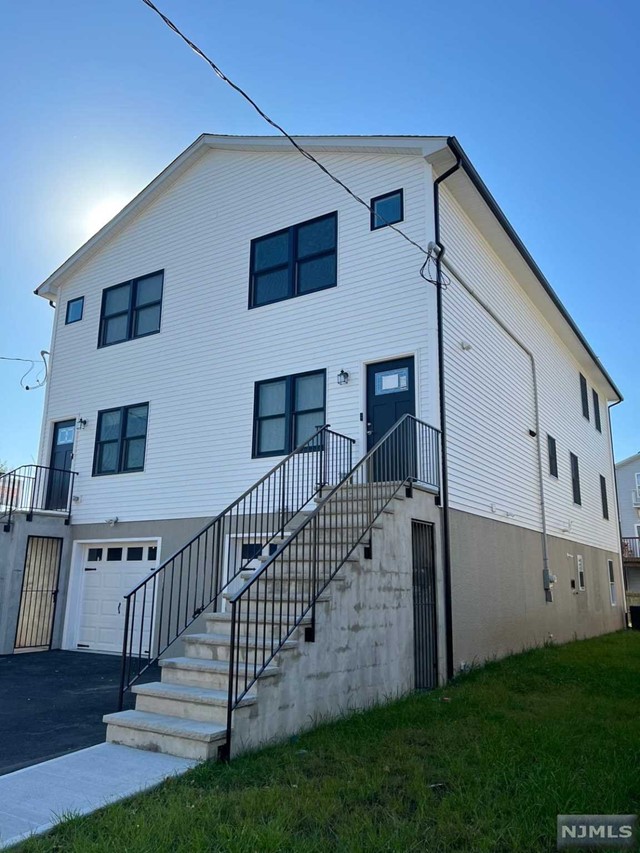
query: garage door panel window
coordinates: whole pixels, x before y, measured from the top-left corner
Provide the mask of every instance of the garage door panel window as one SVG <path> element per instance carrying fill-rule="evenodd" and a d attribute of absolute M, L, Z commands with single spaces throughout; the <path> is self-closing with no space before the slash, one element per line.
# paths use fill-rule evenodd
<path fill-rule="evenodd" d="M 99 412 L 94 459 L 93 476 L 140 471 L 144 469 L 148 415 L 148 403 Z"/>

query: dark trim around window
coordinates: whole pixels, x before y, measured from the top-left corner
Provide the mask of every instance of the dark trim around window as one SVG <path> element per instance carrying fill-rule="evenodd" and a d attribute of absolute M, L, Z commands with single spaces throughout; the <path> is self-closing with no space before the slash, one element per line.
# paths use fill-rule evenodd
<path fill-rule="evenodd" d="M 338 245 L 337 212 L 332 212 L 251 240 L 250 257 L 250 275 L 248 309 L 256 308 L 337 286 L 337 251 Z M 314 251 L 302 252 L 300 246 L 300 230 L 331 219 L 333 223 L 332 239 L 329 244 Z M 257 268 L 257 253 L 260 246 L 277 238 L 283 238 L 282 256 Z M 326 281 L 316 286 L 303 284 L 303 270 L 309 270 L 311 264 L 324 262 L 328 265 L 329 269 L 324 271 Z M 262 298 L 258 292 L 259 282 L 269 276 L 281 276 L 280 286 L 283 293 L 271 298 Z"/>
<path fill-rule="evenodd" d="M 600 408 L 599 397 L 598 393 L 592 388 L 592 398 L 594 414 L 594 418 L 595 426 L 597 431 L 602 432 L 602 428 Z"/>
<path fill-rule="evenodd" d="M 112 286 L 103 290 L 100 317 L 98 348 L 115 345 L 126 341 L 159 333 L 161 326 L 162 307 L 164 284 L 164 270 L 157 271 Z M 141 292 L 144 282 L 157 276 L 161 277 L 159 292 L 159 297 L 141 303 Z M 107 314 L 107 301 L 110 295 L 119 289 L 123 289 L 123 306 L 117 310 L 113 310 Z M 142 315 L 150 311 L 157 315 L 157 321 L 152 321 L 152 327 L 147 331 L 140 331 L 139 327 Z M 120 320 L 122 324 L 122 334 L 115 340 L 108 340 L 110 323 L 115 323 Z"/>
<path fill-rule="evenodd" d="M 588 391 L 586 379 L 584 375 L 580 374 L 580 386 L 582 409 L 582 413 L 584 417 L 588 420 L 590 419 L 589 412 Z"/>
<path fill-rule="evenodd" d="M 570 462 L 571 474 L 572 490 L 573 502 L 578 505 L 582 506 L 578 457 L 574 454 L 570 452 Z"/>
<path fill-rule="evenodd" d="M 371 210 L 370 215 L 370 230 L 378 230 L 389 225 L 395 224 L 404 220 L 404 202 L 403 189 L 401 188 L 396 190 L 389 192 L 371 199 L 370 206 Z M 378 202 L 384 201 L 395 196 L 399 196 L 400 200 L 400 213 L 399 218 L 386 219 L 379 221 L 383 215 L 376 213 L 376 207 Z"/>
<path fill-rule="evenodd" d="M 82 320 L 83 316 L 84 296 L 82 296 L 69 300 L 66 304 L 65 324 L 68 325 Z"/>
<path fill-rule="evenodd" d="M 300 437 L 296 437 L 296 424 L 299 416 L 318 414 L 314 426 L 314 430 L 325 424 L 326 408 L 326 370 L 319 370 L 284 376 L 256 382 L 254 388 L 253 432 L 252 445 L 252 458 L 259 458 L 273 456 L 283 456 L 288 454 L 313 433 Z M 309 376 L 321 376 L 323 381 L 322 406 L 315 406 L 311 408 L 296 408 L 296 381 Z M 262 388 L 269 385 L 275 385 L 284 382 L 284 409 L 265 415 L 260 415 L 260 393 Z M 259 449 L 261 425 L 268 420 L 284 420 L 283 440 L 280 447 L 265 451 Z"/>
<path fill-rule="evenodd" d="M 108 476 L 117 474 L 143 471 L 146 457 L 146 442 L 148 430 L 149 403 L 145 402 L 122 407 L 98 411 L 92 476 Z M 145 409 L 145 415 L 144 432 L 135 432 L 131 434 L 129 427 L 129 414 L 136 409 Z M 105 416 L 110 415 L 118 412 L 119 418 L 115 436 L 108 438 L 101 438 L 101 431 Z M 130 460 L 129 453 L 135 442 L 139 442 L 143 441 L 141 462 L 133 464 Z M 103 450 L 108 446 L 112 446 L 114 463 L 108 469 L 104 463 Z"/>
<path fill-rule="evenodd" d="M 604 519 L 609 521 L 609 514 L 608 499 L 606 478 L 602 475 L 600 475 L 600 490 L 601 494 L 602 514 Z"/>
<path fill-rule="evenodd" d="M 548 452 L 549 473 L 553 478 L 558 478 L 557 448 L 556 439 L 548 434 L 547 436 Z"/>

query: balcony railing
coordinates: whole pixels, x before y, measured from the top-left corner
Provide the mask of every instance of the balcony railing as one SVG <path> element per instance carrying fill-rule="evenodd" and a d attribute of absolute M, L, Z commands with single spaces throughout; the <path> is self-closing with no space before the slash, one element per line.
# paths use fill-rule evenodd
<path fill-rule="evenodd" d="M 4 532 L 10 532 L 13 515 L 17 512 L 26 512 L 27 522 L 32 520 L 35 511 L 49 511 L 64 514 L 66 525 L 70 519 L 74 484 L 76 473 L 70 470 L 37 465 L 25 465 L 0 476 L 0 521 L 3 525 Z"/>
<path fill-rule="evenodd" d="M 623 558 L 632 559 L 640 559 L 640 537 L 622 537 L 622 554 Z"/>

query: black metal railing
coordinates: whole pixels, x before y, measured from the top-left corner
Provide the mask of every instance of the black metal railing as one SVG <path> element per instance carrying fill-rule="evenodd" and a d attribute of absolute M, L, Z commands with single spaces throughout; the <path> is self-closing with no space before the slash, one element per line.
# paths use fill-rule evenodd
<path fill-rule="evenodd" d="M 623 558 L 631 558 L 640 559 L 640 537 L 622 537 L 622 554 Z"/>
<path fill-rule="evenodd" d="M 4 532 L 10 532 L 14 512 L 25 512 L 27 520 L 31 521 L 35 511 L 53 511 L 65 514 L 65 524 L 69 523 L 73 498 L 73 491 L 76 472 L 70 470 L 32 464 L 22 466 L 0 476 L 0 521 L 3 525 Z"/>
<path fill-rule="evenodd" d="M 231 609 L 231 633 L 226 753 L 230 757 L 232 713 L 291 635 L 304 621 L 308 640 L 315 638 L 315 609 L 318 598 L 359 544 L 364 542 L 378 518 L 400 489 L 419 483 L 440 491 L 440 431 L 406 414 L 328 494 L 323 501 L 230 599 Z"/>
<path fill-rule="evenodd" d="M 275 539 L 283 536 L 299 514 L 325 485 L 338 483 L 352 467 L 352 449 L 354 440 L 331 430 L 329 424 L 320 428 L 207 525 L 184 546 L 148 576 L 125 596 L 125 610 L 120 697 L 121 709 L 125 693 L 137 680 L 204 610 L 215 608 L 223 591 L 255 558 L 256 554 Z"/>

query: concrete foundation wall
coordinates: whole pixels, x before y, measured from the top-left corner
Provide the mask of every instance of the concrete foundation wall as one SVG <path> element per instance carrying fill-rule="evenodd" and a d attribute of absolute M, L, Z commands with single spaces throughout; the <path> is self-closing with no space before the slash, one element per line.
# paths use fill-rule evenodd
<path fill-rule="evenodd" d="M 13 653 L 20 606 L 24 568 L 28 537 L 32 536 L 61 538 L 63 542 L 59 584 L 59 594 L 54 618 L 52 647 L 59 647 L 61 639 L 64 619 L 63 594 L 67 587 L 70 556 L 70 529 L 59 516 L 35 514 L 31 522 L 26 521 L 26 513 L 18 512 L 13 515 L 11 532 L 0 531 L 0 655 Z"/>
<path fill-rule="evenodd" d="M 493 657 L 501 657 L 551 640 L 560 643 L 613 631 L 624 628 L 624 603 L 619 556 L 615 553 L 552 536 L 548 536 L 549 568 L 559 578 L 553 589 L 553 603 L 546 603 L 542 579 L 543 563 L 542 536 L 537 532 L 454 510 L 451 515 L 452 577 L 454 640 L 454 664 L 457 670 L 465 663 L 478 663 Z M 617 607 L 610 604 L 607 559 L 613 560 L 616 579 Z M 585 573 L 585 591 L 578 591 L 576 555 L 583 556 Z"/>
<path fill-rule="evenodd" d="M 315 643 L 304 642 L 303 635 L 296 650 L 282 652 L 277 656 L 281 672 L 279 677 L 259 680 L 257 704 L 236 714 L 232 749 L 234 754 L 284 738 L 327 719 L 384 702 L 407 693 L 414 688 L 414 651 L 411 520 L 434 522 L 438 601 L 442 603 L 441 572 L 439 568 L 441 549 L 439 526 L 440 511 L 434 504 L 433 496 L 415 488 L 413 498 L 393 502 L 394 514 L 384 516 L 384 529 L 374 531 L 372 560 L 364 560 L 361 547 L 356 550 L 360 562 L 343 567 L 338 576 L 343 581 L 330 583 L 331 601 L 317 605 Z M 438 648 L 444 654 L 444 635 L 441 631 Z M 444 677 L 444 662 L 442 653 L 439 670 Z M 440 613 L 439 626 L 445 625 Z"/>

